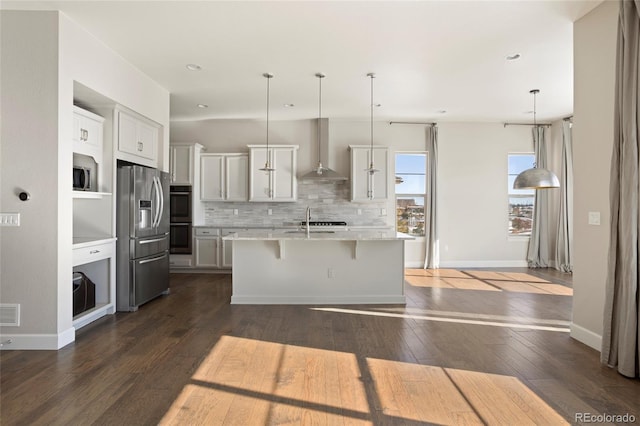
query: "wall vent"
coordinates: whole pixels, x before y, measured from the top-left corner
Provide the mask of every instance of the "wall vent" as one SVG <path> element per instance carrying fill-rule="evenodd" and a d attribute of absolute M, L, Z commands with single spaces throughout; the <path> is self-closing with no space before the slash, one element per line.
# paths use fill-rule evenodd
<path fill-rule="evenodd" d="M 5 304 L 0 304 L 0 326 L 20 326 L 20 304 Z"/>

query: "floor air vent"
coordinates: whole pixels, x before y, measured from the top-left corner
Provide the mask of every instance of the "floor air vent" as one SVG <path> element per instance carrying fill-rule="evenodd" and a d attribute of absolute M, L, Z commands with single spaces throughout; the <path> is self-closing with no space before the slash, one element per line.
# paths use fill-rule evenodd
<path fill-rule="evenodd" d="M 0 326 L 20 326 L 20 304 L 0 304 Z"/>

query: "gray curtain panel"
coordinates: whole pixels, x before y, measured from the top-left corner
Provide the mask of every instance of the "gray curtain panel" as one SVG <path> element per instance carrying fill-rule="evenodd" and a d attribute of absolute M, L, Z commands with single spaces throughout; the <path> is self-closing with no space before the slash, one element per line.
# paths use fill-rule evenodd
<path fill-rule="evenodd" d="M 548 200 L 549 192 L 547 189 L 535 190 L 533 222 L 531 235 L 528 248 L 527 258 L 528 266 L 532 268 L 545 268 L 549 266 L 549 221 L 548 216 L 549 204 Z M 540 168 L 547 168 L 547 153 L 544 126 L 534 126 L 532 130 L 535 156 L 536 158 L 536 166 Z"/>
<path fill-rule="evenodd" d="M 437 192 L 437 169 L 438 153 L 437 149 L 438 141 L 438 128 L 434 125 L 426 128 L 426 149 L 428 153 L 428 187 L 427 200 L 425 200 L 425 223 L 426 237 L 425 235 L 426 252 L 424 266 L 425 269 L 435 269 L 439 268 L 439 251 L 437 231 L 437 210 L 436 206 Z"/>
<path fill-rule="evenodd" d="M 558 270 L 569 273 L 572 272 L 572 251 L 573 229 L 573 169 L 572 142 L 571 123 L 566 119 L 562 124 L 562 151 L 561 166 L 558 229 L 556 239 L 555 266 Z"/>
<path fill-rule="evenodd" d="M 637 106 L 640 98 L 639 80 L 640 42 L 640 0 L 620 1 L 617 46 L 616 81 L 616 100 L 614 114 L 614 135 L 611 168 L 610 196 L 611 210 L 611 231 L 601 356 L 601 361 L 628 377 L 640 377 L 640 326 L 638 279 L 639 183 L 639 152 L 640 112 Z"/>

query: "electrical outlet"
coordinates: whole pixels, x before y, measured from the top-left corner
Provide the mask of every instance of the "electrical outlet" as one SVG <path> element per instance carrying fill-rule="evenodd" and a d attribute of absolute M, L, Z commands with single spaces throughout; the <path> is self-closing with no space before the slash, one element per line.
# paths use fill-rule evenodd
<path fill-rule="evenodd" d="M 328 278 L 332 279 L 335 278 L 335 273 L 333 268 L 328 268 L 327 273 Z"/>
<path fill-rule="evenodd" d="M 357 209 L 357 215 L 362 215 L 362 209 Z"/>
<path fill-rule="evenodd" d="M 233 215 L 238 215 L 238 209 L 233 209 Z"/>
<path fill-rule="evenodd" d="M 381 208 L 383 209 L 380 209 L 380 215 L 382 216 L 386 216 L 387 213 L 385 208 Z"/>
<path fill-rule="evenodd" d="M 600 225 L 600 212 L 588 212 L 588 224 L 593 225 Z"/>
<path fill-rule="evenodd" d="M 20 226 L 20 213 L 0 213 L 0 226 Z"/>
<path fill-rule="evenodd" d="M 270 207 L 267 211 L 268 216 L 269 215 L 272 215 L 272 210 Z"/>

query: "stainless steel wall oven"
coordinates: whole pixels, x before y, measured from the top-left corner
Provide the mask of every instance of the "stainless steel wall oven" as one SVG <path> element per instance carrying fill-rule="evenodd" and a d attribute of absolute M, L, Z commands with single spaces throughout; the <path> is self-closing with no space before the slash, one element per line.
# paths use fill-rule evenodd
<path fill-rule="evenodd" d="M 175 254 L 192 254 L 192 190 L 191 186 L 170 186 L 170 253 Z"/>

